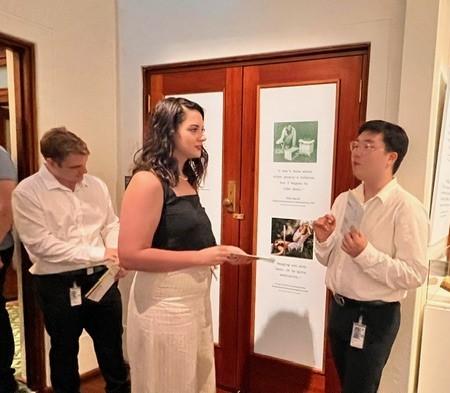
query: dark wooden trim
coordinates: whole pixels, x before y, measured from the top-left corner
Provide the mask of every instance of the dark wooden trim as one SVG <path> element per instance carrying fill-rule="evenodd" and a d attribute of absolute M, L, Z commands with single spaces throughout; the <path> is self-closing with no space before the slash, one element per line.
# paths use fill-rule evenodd
<path fill-rule="evenodd" d="M 0 46 L 12 50 L 17 60 L 15 72 L 17 77 L 15 81 L 16 86 L 17 138 L 18 174 L 19 180 L 24 179 L 38 170 L 38 163 L 35 89 L 35 59 L 34 44 L 5 34 L 0 33 Z M 22 277 L 23 299 L 23 310 L 27 376 L 26 377 L 28 386 L 34 390 L 41 391 L 46 385 L 45 356 L 43 319 L 38 307 L 35 296 L 32 290 L 33 286 L 31 276 L 28 270 L 31 264 L 26 253 L 22 246 Z"/>
<path fill-rule="evenodd" d="M 363 58 L 362 71 L 362 81 L 361 92 L 360 115 L 360 119 L 361 125 L 366 119 L 367 102 L 368 90 L 369 73 L 370 55 L 370 49 Z"/>
<path fill-rule="evenodd" d="M 203 60 L 146 66 L 142 67 L 144 76 L 146 72 L 155 73 L 164 73 L 186 71 L 194 69 L 197 70 L 215 68 L 222 68 L 232 66 L 241 66 L 256 65 L 272 63 L 281 63 L 322 58 L 341 56 L 351 56 L 365 54 L 369 51 L 370 43 L 353 44 L 334 46 L 277 52 L 273 52 L 261 54 L 237 56 L 220 58 Z"/>
<path fill-rule="evenodd" d="M 9 109 L 6 107 L 4 107 L 0 106 L 0 118 L 1 116 L 4 120 L 5 119 L 9 120 Z"/>
<path fill-rule="evenodd" d="M 6 65 L 6 49 L 4 47 L 0 47 L 0 67 Z"/>
<path fill-rule="evenodd" d="M 7 106 L 8 106 L 8 89 L 6 88 L 0 88 L 0 105 Z"/>
<path fill-rule="evenodd" d="M 228 390 L 224 390 L 218 387 L 217 389 L 217 393 L 230 393 L 233 391 Z"/>
<path fill-rule="evenodd" d="M 10 266 L 7 270 L 5 279 L 3 292 L 4 298 L 8 301 L 16 301 L 18 298 L 18 278 L 15 269 Z"/>

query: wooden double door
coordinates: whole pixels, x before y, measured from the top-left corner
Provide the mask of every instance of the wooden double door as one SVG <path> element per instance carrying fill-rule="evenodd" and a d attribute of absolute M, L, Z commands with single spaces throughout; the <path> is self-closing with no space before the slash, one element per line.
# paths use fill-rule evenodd
<path fill-rule="evenodd" d="M 368 45 L 343 47 L 148 67 L 144 69 L 144 98 L 145 126 L 157 101 L 168 96 L 184 96 L 197 102 L 205 108 L 206 147 L 210 156 L 210 165 L 204 186 L 200 192 L 202 201 L 211 219 L 218 243 L 238 245 L 247 252 L 273 258 L 274 262 L 260 260 L 248 265 L 220 267 L 219 279 L 212 284 L 212 295 L 217 382 L 224 391 L 269 393 L 316 392 L 338 393 L 338 381 L 328 349 L 326 335 L 328 295 L 324 286 L 325 269 L 314 260 L 311 224 L 314 218 L 327 212 L 336 195 L 354 185 L 348 147 L 365 115 L 366 91 L 368 72 Z M 144 140 L 148 131 L 144 127 Z"/>

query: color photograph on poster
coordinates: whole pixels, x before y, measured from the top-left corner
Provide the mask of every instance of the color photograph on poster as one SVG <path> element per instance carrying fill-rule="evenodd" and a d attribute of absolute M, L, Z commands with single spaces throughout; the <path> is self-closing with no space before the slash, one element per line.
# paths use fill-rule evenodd
<path fill-rule="evenodd" d="M 291 219 L 277 218 L 272 218 L 271 237 L 271 254 L 282 256 L 308 259 L 313 260 L 313 244 L 314 242 L 312 224 L 312 220 Z"/>
<path fill-rule="evenodd" d="M 293 121 L 291 122 L 275 122 L 274 127 L 273 162 L 291 162 L 295 163 L 310 162 L 317 163 L 318 121 Z"/>

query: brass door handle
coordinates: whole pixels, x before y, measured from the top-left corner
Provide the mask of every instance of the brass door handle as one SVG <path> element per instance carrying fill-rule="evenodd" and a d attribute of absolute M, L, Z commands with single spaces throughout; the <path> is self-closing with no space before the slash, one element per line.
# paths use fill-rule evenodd
<path fill-rule="evenodd" d="M 226 196 L 223 200 L 222 205 L 227 209 L 225 210 L 229 213 L 234 213 L 236 208 L 236 181 L 232 180 L 231 180 L 227 182 L 227 192 Z"/>
<path fill-rule="evenodd" d="M 222 203 L 224 207 L 229 208 L 233 208 L 233 203 L 230 199 L 226 198 L 225 198 Z"/>
<path fill-rule="evenodd" d="M 222 204 L 228 213 L 232 214 L 233 219 L 239 220 L 243 220 L 244 218 L 244 214 L 242 213 L 236 212 L 237 208 L 236 203 L 236 181 L 232 180 L 227 182 L 227 196 L 223 199 Z"/>

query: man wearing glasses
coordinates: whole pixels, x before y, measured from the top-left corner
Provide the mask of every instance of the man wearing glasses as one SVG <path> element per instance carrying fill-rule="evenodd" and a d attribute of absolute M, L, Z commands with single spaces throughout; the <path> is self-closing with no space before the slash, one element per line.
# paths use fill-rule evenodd
<path fill-rule="evenodd" d="M 353 175 L 361 181 L 360 186 L 339 195 L 334 202 L 331 213 L 317 219 L 314 224 L 316 257 L 327 268 L 326 285 L 333 294 L 329 318 L 329 333 L 332 352 L 341 381 L 343 393 L 376 393 L 382 374 L 400 325 L 400 300 L 406 297 L 407 291 L 419 287 L 425 281 L 427 270 L 425 265 L 428 234 L 427 214 L 422 204 L 399 185 L 394 175 L 407 152 L 408 138 L 404 130 L 397 125 L 379 120 L 365 122 L 359 129 L 357 139 L 350 144 Z"/>

